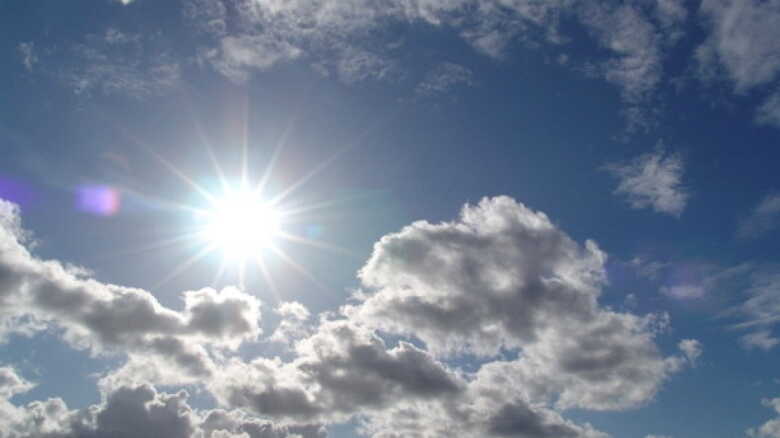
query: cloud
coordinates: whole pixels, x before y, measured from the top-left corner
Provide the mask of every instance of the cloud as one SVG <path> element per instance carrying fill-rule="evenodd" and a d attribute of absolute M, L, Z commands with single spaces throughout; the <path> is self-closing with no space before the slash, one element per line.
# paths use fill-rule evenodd
<path fill-rule="evenodd" d="M 84 438 L 101 437 L 132 438 L 149 437 L 194 438 L 324 438 L 326 434 L 323 428 L 317 425 L 279 425 L 251 418 L 240 412 L 219 410 L 199 411 L 188 405 L 188 392 L 162 393 L 148 385 L 122 387 L 103 395 L 104 401 L 80 410 L 70 410 L 62 399 L 54 398 L 43 401 L 36 401 L 22 407 L 13 407 L 8 417 L 0 416 L 1 437 L 8 438 L 50 437 L 55 438 Z"/>
<path fill-rule="evenodd" d="M 770 194 L 763 198 L 757 206 L 753 210 L 749 216 L 740 222 L 737 233 L 740 238 L 756 238 L 771 231 L 780 225 L 780 194 Z"/>
<path fill-rule="evenodd" d="M 428 72 L 422 81 L 416 86 L 415 91 L 418 95 L 429 96 L 443 94 L 460 85 L 469 86 L 474 86 L 473 74 L 471 70 L 463 66 L 450 62 L 446 62 L 436 66 L 435 68 Z"/>
<path fill-rule="evenodd" d="M 688 12 L 684 0 L 656 0 L 655 5 L 655 11 L 657 19 L 661 24 L 661 26 L 670 43 L 674 43 L 683 37 L 684 33 L 682 26 L 685 22 L 688 16 Z"/>
<path fill-rule="evenodd" d="M 653 261 L 641 256 L 636 256 L 627 263 L 632 268 L 642 277 L 653 280 L 657 278 L 661 271 L 667 268 L 671 264 L 657 261 Z"/>
<path fill-rule="evenodd" d="M 630 161 L 622 163 L 614 163 L 604 166 L 606 170 L 619 179 L 619 184 L 614 193 L 626 196 L 632 208 L 639 209 L 651 207 L 654 211 L 680 217 L 690 196 L 689 191 L 682 184 L 684 169 L 684 163 L 681 156 L 675 153 L 667 153 L 664 149 L 659 147 L 653 152 L 644 154 Z"/>
<path fill-rule="evenodd" d="M 14 368 L 7 366 L 0 366 L 0 398 L 4 398 L 7 399 L 17 394 L 25 393 L 34 387 L 35 385 L 17 374 L 16 370 Z"/>
<path fill-rule="evenodd" d="M 780 90 L 776 90 L 775 92 L 771 93 L 767 99 L 762 104 L 757 111 L 756 118 L 757 123 L 765 125 L 772 125 L 780 127 Z"/>
<path fill-rule="evenodd" d="M 658 34 L 654 26 L 642 12 L 632 5 L 625 5 L 615 8 L 598 3 L 587 3 L 582 16 L 582 21 L 595 35 L 600 44 L 617 55 L 602 65 L 605 80 L 620 86 L 625 100 L 634 103 L 642 101 L 657 87 L 662 75 L 661 52 Z"/>
<path fill-rule="evenodd" d="M 698 49 L 697 55 L 700 66 L 700 74 L 706 79 L 722 69 L 733 83 L 736 93 L 743 93 L 755 87 L 772 81 L 780 70 L 780 46 L 776 43 L 780 37 L 780 30 L 776 25 L 780 17 L 780 4 L 774 1 L 747 0 L 736 2 L 724 0 L 703 0 L 699 11 L 711 28 L 711 33 L 703 44 Z"/>
<path fill-rule="evenodd" d="M 63 338 L 76 348 L 89 349 L 93 354 L 122 353 L 143 355 L 152 360 L 156 358 L 177 369 L 182 376 L 203 377 L 213 373 L 213 364 L 206 351 L 207 347 L 235 349 L 244 341 L 256 339 L 259 335 L 260 302 L 254 297 L 230 287 L 221 291 L 206 289 L 184 292 L 184 310 L 177 311 L 164 307 L 147 291 L 102 283 L 82 276 L 80 271 L 69 268 L 56 261 L 37 259 L 23 245 L 25 236 L 20 231 L 18 210 L 13 204 L 0 200 L 0 296 L 1 316 L 11 321 L 29 318 L 38 322 L 40 328 L 51 326 L 62 331 Z"/>
<path fill-rule="evenodd" d="M 750 273 L 749 278 L 750 283 L 744 292 L 749 297 L 742 303 L 731 310 L 743 317 L 747 320 L 737 325 L 740 328 L 764 327 L 773 325 L 780 321 L 780 269 L 772 266 L 757 269 Z"/>
<path fill-rule="evenodd" d="M 582 247 L 553 225 L 543 213 L 535 212 L 506 196 L 482 200 L 477 206 L 465 206 L 458 221 L 436 224 L 420 221 L 381 239 L 359 275 L 365 289 L 357 297 L 359 304 L 345 306 L 344 311 L 349 318 L 383 331 L 418 338 L 435 354 L 448 356 L 466 353 L 489 357 L 499 354 L 502 349 L 522 349 L 521 359 L 503 365 L 505 374 L 517 377 L 512 387 L 521 387 L 536 400 L 547 400 L 563 408 L 572 407 L 605 410 L 636 406 L 650 399 L 674 368 L 661 356 L 652 339 L 661 315 L 638 316 L 603 309 L 596 303 L 605 279 L 605 254 L 590 240 Z M 484 365 L 480 373 L 498 364 Z M 628 381 L 618 376 L 635 376 Z"/>
<path fill-rule="evenodd" d="M 185 291 L 181 311 L 162 306 L 149 292 L 98 282 L 55 261 L 38 259 L 26 249 L 16 206 L 0 202 L 0 310 L 18 315 L 33 315 L 75 347 L 89 349 L 93 354 L 124 353 L 127 361 L 103 375 L 99 382 L 103 402 L 85 409 L 71 411 L 61 399 L 51 399 L 16 407 L 5 399 L 0 405 L 0 420 L 13 438 L 41 436 L 82 438 L 96 436 L 164 436 L 188 438 L 323 436 L 319 425 L 357 420 L 362 430 L 376 437 L 457 435 L 462 437 L 521 436 L 603 438 L 607 436 L 588 424 L 576 424 L 561 415 L 564 409 L 622 410 L 647 404 L 671 375 L 695 363 L 702 350 L 697 340 L 682 340 L 678 353 L 664 357 L 653 339 L 669 324 L 664 314 L 637 315 L 616 312 L 597 303 L 606 279 L 604 268 L 606 256 L 593 241 L 580 246 L 544 216 L 505 196 L 464 206 L 459 220 L 434 225 L 421 220 L 381 239 L 359 275 L 363 290 L 339 312 L 322 316 L 317 325 L 298 330 L 297 324 L 310 320 L 309 312 L 297 302 L 279 306 L 281 337 L 295 340 L 287 360 L 260 355 L 249 360 L 237 348 L 259 341 L 259 301 L 236 289 Z M 186 392 L 159 393 L 151 384 L 196 386 L 214 397 L 220 409 L 200 411 L 189 406 Z M 0 384 L 5 398 L 31 387 L 10 368 L 0 369 Z M 476 354 L 481 366 L 469 372 L 456 368 L 444 358 Z M 514 359 L 503 357 L 508 349 L 517 353 Z"/>
<path fill-rule="evenodd" d="M 685 357 L 692 366 L 695 366 L 699 358 L 703 352 L 703 348 L 701 342 L 697 340 L 693 339 L 685 339 L 680 341 L 679 348 L 683 353 Z"/>
<path fill-rule="evenodd" d="M 16 47 L 21 57 L 22 63 L 27 71 L 32 71 L 35 65 L 39 60 L 35 50 L 35 46 L 33 42 L 22 42 Z"/>
<path fill-rule="evenodd" d="M 699 284 L 708 293 L 719 294 L 724 297 L 728 297 L 729 301 L 734 302 L 735 291 L 741 293 L 736 304 L 732 305 L 721 312 L 720 317 L 734 319 L 738 321 L 729 325 L 731 330 L 749 330 L 750 332 L 740 337 L 739 342 L 745 349 L 752 349 L 756 348 L 766 351 L 773 349 L 780 341 L 772 335 L 771 329 L 780 321 L 780 267 L 769 264 L 743 263 L 732 267 L 718 270 L 711 267 Z"/>
<path fill-rule="evenodd" d="M 746 434 L 751 437 L 758 438 L 780 438 L 780 415 L 778 417 L 768 421 L 759 427 L 757 428 L 751 428 L 746 431 Z M 774 410 L 776 414 L 780 414 L 780 398 L 776 398 L 772 399 L 765 399 L 761 401 L 763 405 Z"/>
<path fill-rule="evenodd" d="M 312 336 L 296 344 L 297 359 L 288 363 L 266 359 L 258 359 L 250 363 L 232 361 L 214 381 L 212 391 L 224 405 L 251 410 L 257 414 L 283 419 L 302 419 L 343 420 L 359 412 L 364 413 L 386 407 L 400 400 L 413 400 L 452 395 L 459 393 L 464 382 L 425 351 L 405 342 L 390 350 L 381 339 L 371 331 L 343 320 L 323 322 Z"/>
<path fill-rule="evenodd" d="M 272 341 L 288 344 L 292 344 L 296 341 L 308 337 L 311 333 L 310 325 L 308 322 L 311 316 L 307 308 L 300 303 L 296 302 L 282 302 L 275 311 L 282 318 L 279 324 L 269 339 Z"/>
<path fill-rule="evenodd" d="M 665 286 L 661 287 L 660 292 L 672 298 L 685 300 L 702 298 L 706 295 L 707 291 L 703 285 L 697 284 L 680 284 L 682 285 Z"/>
<path fill-rule="evenodd" d="M 202 57 L 212 63 L 217 71 L 236 82 L 242 82 L 248 80 L 251 70 L 264 70 L 283 60 L 289 60 L 297 58 L 301 54 L 301 50 L 290 43 L 271 36 L 263 35 L 244 35 L 240 36 L 226 36 L 221 40 L 219 48 L 206 51 L 202 53 Z"/>
<path fill-rule="evenodd" d="M 424 23 L 459 36 L 477 51 L 493 58 L 502 59 L 508 56 L 514 44 L 534 48 L 567 44 L 570 40 L 560 29 L 561 20 L 573 20 L 582 24 L 600 46 L 608 50 L 607 56 L 599 55 L 588 62 L 598 66 L 598 76 L 619 87 L 624 98 L 633 106 L 630 112 L 636 120 L 647 119 L 652 111 L 646 109 L 647 100 L 653 95 L 663 76 L 663 47 L 680 38 L 682 32 L 680 25 L 688 15 L 685 7 L 679 0 L 658 0 L 652 8 L 631 4 L 621 6 L 564 0 L 545 1 L 519 0 L 478 1 L 474 0 L 392 0 L 381 2 L 366 0 L 267 1 L 227 0 L 206 3 L 202 0 L 189 0 L 184 11 L 195 29 L 213 37 L 213 44 L 202 48 L 201 57 L 232 80 L 247 80 L 254 71 L 261 71 L 283 62 L 304 59 L 319 70 L 334 71 L 339 79 L 348 83 L 366 80 L 397 79 L 408 66 L 402 63 L 402 57 L 392 47 L 397 35 L 393 30 L 393 24 L 417 25 Z M 445 65 L 440 72 L 434 72 L 418 86 L 417 92 L 435 91 L 455 77 L 458 83 L 469 83 L 471 75 L 460 69 L 456 71 Z"/>
<path fill-rule="evenodd" d="M 91 34 L 86 36 L 82 42 L 71 46 L 68 55 L 72 62 L 66 64 L 60 73 L 61 79 L 71 87 L 76 94 L 88 94 L 98 92 L 108 95 L 123 95 L 139 98 L 145 98 L 166 93 L 179 87 L 181 76 L 181 66 L 172 54 L 158 48 L 156 36 L 124 33 L 114 28 L 110 28 L 103 34 Z M 145 56 L 152 51 L 155 56 Z"/>
<path fill-rule="evenodd" d="M 740 341 L 744 348 L 749 349 L 757 348 L 766 351 L 773 349 L 780 341 L 780 339 L 773 337 L 769 330 L 760 330 L 740 337 Z"/>

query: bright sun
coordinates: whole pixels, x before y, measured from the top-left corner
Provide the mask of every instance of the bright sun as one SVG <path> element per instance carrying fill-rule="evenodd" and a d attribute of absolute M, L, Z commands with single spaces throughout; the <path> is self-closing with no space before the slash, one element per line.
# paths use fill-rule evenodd
<path fill-rule="evenodd" d="M 221 250 L 226 258 L 237 259 L 244 259 L 257 254 L 261 250 L 272 244 L 272 240 L 280 232 L 280 214 L 270 205 L 260 199 L 256 194 L 249 191 L 242 191 L 235 193 L 230 193 L 223 197 L 214 201 L 211 210 L 206 215 L 206 222 L 202 232 L 203 237 L 216 248 Z"/>

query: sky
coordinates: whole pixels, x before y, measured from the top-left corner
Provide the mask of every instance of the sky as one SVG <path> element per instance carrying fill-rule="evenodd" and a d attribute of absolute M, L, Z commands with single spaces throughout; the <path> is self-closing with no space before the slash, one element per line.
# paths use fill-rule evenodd
<path fill-rule="evenodd" d="M 281 438 L 370 437 L 675 438 L 780 438 L 780 176 L 780 0 L 0 0 L 0 365 L 0 438 Z"/>

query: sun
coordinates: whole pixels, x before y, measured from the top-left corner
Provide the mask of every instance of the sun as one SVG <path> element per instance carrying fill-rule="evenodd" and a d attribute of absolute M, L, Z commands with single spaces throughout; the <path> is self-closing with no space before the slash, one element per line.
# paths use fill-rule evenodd
<path fill-rule="evenodd" d="M 175 176 L 188 186 L 205 201 L 192 204 L 151 197 L 161 205 L 187 212 L 191 221 L 178 233 L 151 243 L 140 251 L 155 249 L 187 242 L 197 249 L 193 254 L 173 267 L 167 275 L 157 282 L 156 288 L 182 274 L 209 255 L 221 253 L 221 261 L 218 265 L 212 283 L 217 286 L 225 275 L 235 275 L 236 284 L 243 289 L 258 273 L 276 300 L 281 300 L 280 290 L 276 286 L 272 270 L 281 264 L 289 266 L 322 290 L 328 289 L 318 279 L 286 251 L 292 245 L 303 245 L 344 255 L 355 256 L 350 250 L 323 240 L 300 234 L 301 224 L 316 226 L 310 214 L 318 210 L 335 206 L 339 201 L 302 202 L 291 197 L 339 156 L 340 151 L 287 186 L 269 193 L 269 184 L 279 152 L 284 144 L 283 140 L 277 146 L 264 172 L 255 180 L 249 173 L 249 157 L 247 143 L 242 146 L 241 172 L 224 172 L 211 147 L 207 145 L 206 149 L 214 167 L 215 177 L 222 190 L 215 191 L 210 185 L 204 186 L 159 154 L 152 152 L 155 158 Z M 230 181 L 240 181 L 234 185 Z"/>
<path fill-rule="evenodd" d="M 242 260 L 255 256 L 261 251 L 272 245 L 274 238 L 280 234 L 281 216 L 280 212 L 254 192 L 244 189 L 237 191 L 229 191 L 223 196 L 212 201 L 210 210 L 206 211 L 201 235 L 208 244 L 221 251 L 226 259 Z"/>

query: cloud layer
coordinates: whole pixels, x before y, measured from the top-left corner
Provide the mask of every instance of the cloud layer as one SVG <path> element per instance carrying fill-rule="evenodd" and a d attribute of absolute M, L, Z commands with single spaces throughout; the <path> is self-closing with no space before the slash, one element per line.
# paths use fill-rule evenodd
<path fill-rule="evenodd" d="M 0 276 L 3 326 L 7 336 L 27 322 L 27 334 L 51 326 L 71 345 L 97 354 L 121 354 L 125 363 L 101 378 L 102 404 L 76 411 L 57 398 L 16 407 L 7 399 L 32 387 L 10 367 L 0 368 L 0 394 L 7 438 L 32 436 L 89 437 L 109 433 L 129 438 L 160 435 L 175 437 L 251 437 L 322 436 L 321 425 L 358 419 L 362 432 L 375 437 L 408 437 L 470 436 L 605 437 L 589 424 L 577 424 L 563 417 L 565 409 L 623 410 L 649 403 L 671 375 L 696 362 L 703 349 L 696 340 L 681 340 L 678 353 L 664 357 L 653 339 L 668 325 L 668 316 L 655 314 L 639 316 L 602 307 L 597 301 L 606 280 L 605 255 L 594 242 L 576 243 L 545 216 L 507 197 L 496 197 L 465 206 L 456 221 L 438 224 L 419 221 L 381 239 L 359 274 L 364 289 L 338 313 L 322 315 L 318 323 L 310 323 L 309 311 L 299 303 L 285 303 L 277 310 L 283 320 L 268 340 L 289 344 L 291 358 L 241 355 L 238 346 L 259 343 L 260 301 L 238 289 L 185 291 L 181 311 L 164 307 L 149 292 L 101 283 L 57 262 L 38 259 L 27 250 L 16 206 L 6 202 L 0 203 Z M 160 393 L 152 385 L 192 385 L 209 392 L 219 404 L 217 410 L 205 411 L 190 408 L 186 392 Z M 479 357 L 480 365 L 471 372 L 454 365 L 465 355 Z"/>

